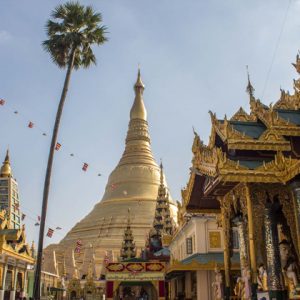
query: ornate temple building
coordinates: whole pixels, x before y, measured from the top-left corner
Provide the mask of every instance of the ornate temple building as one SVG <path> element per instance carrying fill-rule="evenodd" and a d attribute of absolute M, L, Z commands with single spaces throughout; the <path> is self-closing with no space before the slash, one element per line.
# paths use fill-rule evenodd
<path fill-rule="evenodd" d="M 15 229 L 20 229 L 21 219 L 21 215 L 19 206 L 19 199 L 18 184 L 14 177 L 13 177 L 10 164 L 9 151 L 7 150 L 6 156 L 0 171 L 0 210 L 6 210 L 7 214 L 11 227 Z"/>
<path fill-rule="evenodd" d="M 35 262 L 34 253 L 27 243 L 26 241 L 25 226 L 20 226 L 20 210 L 18 192 L 18 187 L 16 179 L 13 178 L 8 150 L 6 156 L 0 171 L 0 300 L 5 300 L 26 297 L 28 296 L 29 289 L 28 280 L 28 274 L 33 267 Z"/>
<path fill-rule="evenodd" d="M 134 86 L 135 98 L 130 113 L 130 118 L 126 140 L 125 150 L 118 164 L 109 177 L 102 200 L 97 204 L 89 214 L 76 224 L 59 244 L 48 246 L 45 250 L 45 258 L 43 270 L 52 270 L 56 266 L 61 276 L 64 264 L 66 269 L 66 278 L 72 278 L 76 271 L 79 278 L 86 275 L 84 257 L 89 245 L 93 244 L 97 278 L 104 272 L 103 260 L 107 251 L 111 252 L 112 259 L 117 260 L 120 254 L 124 231 L 127 223 L 127 213 L 129 208 L 131 213 L 130 228 L 133 233 L 137 254 L 145 245 L 145 238 L 152 226 L 156 205 L 157 192 L 160 185 L 160 169 L 154 159 L 150 145 L 150 138 L 148 130 L 147 115 L 143 99 L 144 86 L 139 70 L 137 80 Z M 177 207 L 169 195 L 171 217 L 177 219 Z M 74 253 L 78 240 L 82 246 L 78 253 Z"/>
<path fill-rule="evenodd" d="M 224 258 L 223 265 L 224 271 L 222 279 L 215 280 L 220 284 L 212 299 L 300 299 L 300 255 L 300 96 L 300 79 L 294 80 L 294 94 L 281 90 L 281 97 L 275 104 L 265 105 L 254 96 L 254 89 L 248 77 L 247 91 L 250 99 L 250 114 L 241 108 L 230 118 L 219 119 L 211 112 L 211 133 L 208 145 L 204 144 L 196 133 L 192 148 L 193 154 L 191 173 L 187 186 L 183 191 L 183 203 L 179 213 L 179 221 L 183 224 L 188 215 L 215 215 L 222 230 Z M 232 263 L 232 257 L 234 253 L 234 241 L 232 233 L 234 229 L 238 231 L 240 270 L 238 279 Z M 300 59 L 298 55 L 294 67 L 300 75 Z M 223 288 L 220 283 L 224 284 L 224 296 L 219 293 Z"/>

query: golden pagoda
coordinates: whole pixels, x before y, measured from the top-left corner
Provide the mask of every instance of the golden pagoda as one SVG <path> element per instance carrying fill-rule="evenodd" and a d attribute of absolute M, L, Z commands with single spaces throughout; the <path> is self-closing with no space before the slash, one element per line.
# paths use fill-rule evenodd
<path fill-rule="evenodd" d="M 124 152 L 118 164 L 109 177 L 102 200 L 96 204 L 92 211 L 72 228 L 62 241 L 58 244 L 48 246 L 45 250 L 45 254 L 53 251 L 61 253 L 63 257 L 71 249 L 75 249 L 76 245 L 76 241 L 80 240 L 83 246 L 80 253 L 75 253 L 75 258 L 79 273 L 82 268 L 85 246 L 92 244 L 95 250 L 95 256 L 97 264 L 97 276 L 100 276 L 102 270 L 103 260 L 107 251 L 111 251 L 113 259 L 117 259 L 119 255 L 123 239 L 123 235 L 127 222 L 128 208 L 131 212 L 131 228 L 133 232 L 137 249 L 141 249 L 145 244 L 145 238 L 151 228 L 154 216 L 156 204 L 156 199 L 160 183 L 160 169 L 155 160 L 152 153 L 150 143 L 150 136 L 148 130 L 147 113 L 143 99 L 144 85 L 141 78 L 140 69 L 134 86 L 135 96 L 134 102 L 130 111 L 130 118 Z M 177 208 L 170 196 L 170 207 L 173 219 L 176 215 Z M 45 260 L 43 269 L 47 271 L 47 265 L 52 263 Z M 68 264 L 66 267 L 68 272 Z"/>

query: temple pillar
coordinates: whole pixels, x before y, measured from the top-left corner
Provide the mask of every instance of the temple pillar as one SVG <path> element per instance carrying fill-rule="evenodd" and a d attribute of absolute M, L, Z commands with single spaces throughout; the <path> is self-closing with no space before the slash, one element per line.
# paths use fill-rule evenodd
<path fill-rule="evenodd" d="M 12 290 L 10 292 L 10 300 L 15 300 L 16 291 L 17 277 L 18 273 L 18 269 L 16 266 L 13 271 L 12 287 Z"/>
<path fill-rule="evenodd" d="M 240 217 L 239 216 L 237 220 L 235 220 L 235 225 L 236 223 L 239 239 L 239 246 L 240 258 L 240 262 L 241 270 L 244 269 L 245 265 L 245 262 L 249 262 L 248 247 L 247 241 L 246 238 L 245 225 L 243 219 Z"/>
<path fill-rule="evenodd" d="M 221 210 L 222 226 L 224 242 L 223 244 L 224 246 L 223 251 L 224 249 L 224 260 L 225 280 L 225 284 L 224 295 L 225 299 L 230 299 L 231 288 L 230 273 L 231 266 L 230 253 L 229 244 L 230 246 L 230 222 L 229 217 L 230 217 L 228 212 L 222 204 L 220 201 L 221 205 Z M 220 200 L 225 202 L 225 199 Z"/>
<path fill-rule="evenodd" d="M 25 266 L 23 278 L 23 283 L 22 292 L 21 296 L 26 298 L 27 294 L 26 296 L 27 292 L 27 266 Z"/>
<path fill-rule="evenodd" d="M 295 214 L 295 220 L 296 226 L 298 251 L 298 252 L 300 256 L 300 182 L 295 182 L 291 184 L 290 187 L 292 191 L 293 201 L 294 210 Z"/>
<path fill-rule="evenodd" d="M 253 212 L 252 201 L 251 197 L 250 190 L 250 189 L 248 185 L 245 186 L 246 198 L 247 207 L 248 223 L 248 229 L 249 247 L 250 263 L 251 269 L 252 289 L 252 294 L 254 299 L 256 299 L 257 291 L 257 269 L 256 254 L 254 238 Z"/>
<path fill-rule="evenodd" d="M 8 269 L 6 262 L 3 266 L 2 270 L 1 283 L 0 298 L 0 300 L 3 300 L 4 299 L 5 285 L 6 278 L 7 272 L 7 267 Z"/>
<path fill-rule="evenodd" d="M 270 299 L 278 299 L 276 300 L 284 299 L 282 283 L 281 282 L 281 263 L 279 247 L 278 234 L 277 224 L 275 218 L 275 211 L 274 204 L 270 203 L 266 203 L 264 211 L 264 224 L 265 230 L 264 230 L 266 250 L 267 263 L 268 285 Z"/>
<path fill-rule="evenodd" d="M 202 271 L 196 271 L 197 273 L 197 300 L 205 300 L 210 299 L 210 291 L 211 287 L 209 286 L 208 273 L 209 272 L 205 271 L 201 270 Z"/>
<path fill-rule="evenodd" d="M 185 299 L 187 300 L 191 300 L 192 296 L 192 289 L 191 276 L 191 272 L 185 272 Z"/>

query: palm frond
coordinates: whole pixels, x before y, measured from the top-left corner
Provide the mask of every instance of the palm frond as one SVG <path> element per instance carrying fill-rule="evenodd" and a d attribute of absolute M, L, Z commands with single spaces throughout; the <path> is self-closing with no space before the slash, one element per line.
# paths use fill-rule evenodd
<path fill-rule="evenodd" d="M 96 64 L 96 58 L 92 50 L 91 45 L 95 44 L 100 45 L 107 41 L 107 28 L 101 24 L 102 22 L 102 14 L 95 12 L 91 6 L 84 6 L 77 2 L 70 1 L 62 5 L 58 5 L 51 13 L 51 18 L 46 24 L 46 29 L 49 39 L 43 42 L 43 47 L 50 55 L 52 59 L 58 66 L 63 68 L 66 67 L 70 59 L 70 56 L 73 50 L 75 51 L 74 68 L 77 69 L 81 67 L 86 68 L 92 64 Z"/>

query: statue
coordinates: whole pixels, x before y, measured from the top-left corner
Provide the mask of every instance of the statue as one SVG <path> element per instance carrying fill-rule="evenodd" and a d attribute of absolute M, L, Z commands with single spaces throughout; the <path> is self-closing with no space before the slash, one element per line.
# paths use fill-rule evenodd
<path fill-rule="evenodd" d="M 282 268 L 285 281 L 285 284 L 288 288 L 291 293 L 295 294 L 297 293 L 296 289 L 298 285 L 297 270 L 297 265 L 295 260 L 292 254 L 291 253 L 291 248 L 290 243 L 286 240 L 282 240 L 279 244 L 280 251 L 281 265 Z"/>
<path fill-rule="evenodd" d="M 268 290 L 267 281 L 267 274 L 266 270 L 264 266 L 264 264 L 260 264 L 258 270 L 257 280 L 258 286 L 258 290 L 261 291 L 266 291 Z"/>
<path fill-rule="evenodd" d="M 244 284 L 244 298 L 242 299 L 251 299 L 251 272 L 249 268 L 248 262 L 245 259 L 244 264 L 244 266 L 241 273 L 242 276 L 241 277 Z"/>
<path fill-rule="evenodd" d="M 244 286 L 243 281 L 241 277 L 238 277 L 237 280 L 236 284 L 234 288 L 234 292 L 235 296 L 236 296 L 240 298 L 244 295 L 243 294 Z"/>
<path fill-rule="evenodd" d="M 214 296 L 214 299 L 219 300 L 225 299 L 223 297 L 223 279 L 222 275 L 218 266 L 216 264 L 215 269 L 215 280 L 212 284 Z"/>

